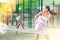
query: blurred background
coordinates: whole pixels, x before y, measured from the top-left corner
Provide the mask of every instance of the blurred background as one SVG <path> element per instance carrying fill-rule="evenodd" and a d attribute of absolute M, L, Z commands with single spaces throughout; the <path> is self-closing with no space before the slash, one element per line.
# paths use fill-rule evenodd
<path fill-rule="evenodd" d="M 58 28 L 57 26 L 56 26 L 57 24 L 56 23 L 58 23 L 59 26 L 59 20 L 60 20 L 60 16 L 59 15 L 60 15 L 60 0 L 0 0 L 0 21 L 7 24 L 7 25 L 13 25 L 13 26 L 17 24 L 16 17 L 15 15 L 16 15 L 16 13 L 18 13 L 20 17 L 21 16 L 21 18 L 25 27 L 31 28 L 34 27 L 35 25 L 34 25 L 34 16 L 38 13 L 43 9 L 43 6 L 49 5 L 50 6 L 52 11 L 54 11 L 57 12 L 58 14 L 57 16 L 53 17 L 53 27 L 57 27 Z M 55 25 L 56 24 L 56 25 Z M 49 25 L 48 26 L 49 26 Z"/>
<path fill-rule="evenodd" d="M 60 0 L 0 0 L 0 22 L 7 24 L 9 27 L 16 27 L 17 23 L 16 18 L 16 13 L 18 13 L 21 18 L 22 21 L 26 29 L 27 28 L 34 28 L 35 26 L 34 20 L 34 16 L 42 10 L 44 6 L 49 5 L 50 6 L 52 11 L 54 11 L 58 13 L 58 15 L 53 17 L 53 26 L 51 27 L 56 28 L 60 28 L 59 23 L 60 25 Z M 32 34 L 26 34 L 20 33 L 16 35 L 13 35 L 15 34 L 11 31 L 9 31 L 4 34 L 0 35 L 0 40 L 34 40 L 34 35 Z M 53 40 L 57 40 L 59 37 L 57 37 L 58 35 L 59 36 L 59 34 L 55 35 L 55 34 L 52 36 L 51 34 L 51 38 L 54 37 L 54 38 Z M 48 20 L 47 25 L 48 23 L 47 28 L 50 28 L 49 21 Z M 44 36 L 42 34 L 41 36 L 41 40 L 44 40 Z M 55 39 L 55 37 L 53 36 L 57 36 L 56 37 Z"/>

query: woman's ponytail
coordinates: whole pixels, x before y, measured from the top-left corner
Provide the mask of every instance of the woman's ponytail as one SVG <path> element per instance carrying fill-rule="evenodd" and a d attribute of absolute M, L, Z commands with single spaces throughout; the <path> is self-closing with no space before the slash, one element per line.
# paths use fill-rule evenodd
<path fill-rule="evenodd" d="M 51 11 L 49 11 L 51 14 L 55 16 L 56 14 L 57 16 L 57 12 Z"/>

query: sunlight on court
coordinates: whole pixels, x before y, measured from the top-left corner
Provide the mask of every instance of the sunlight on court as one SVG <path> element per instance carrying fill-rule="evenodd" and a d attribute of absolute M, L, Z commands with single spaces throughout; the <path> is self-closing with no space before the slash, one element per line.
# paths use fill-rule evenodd
<path fill-rule="evenodd" d="M 57 29 L 53 29 L 56 31 L 54 33 L 50 33 L 49 37 L 50 35 L 50 40 L 58 40 L 56 39 L 60 40 L 60 28 L 59 30 Z"/>

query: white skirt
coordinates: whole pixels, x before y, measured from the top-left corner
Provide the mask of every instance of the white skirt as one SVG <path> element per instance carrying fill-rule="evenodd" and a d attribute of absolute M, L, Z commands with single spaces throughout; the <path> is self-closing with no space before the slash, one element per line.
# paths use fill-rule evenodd
<path fill-rule="evenodd" d="M 40 30 L 42 32 L 46 32 L 47 30 L 47 25 L 44 23 L 38 23 L 35 25 L 35 29 L 37 33 L 40 33 Z"/>

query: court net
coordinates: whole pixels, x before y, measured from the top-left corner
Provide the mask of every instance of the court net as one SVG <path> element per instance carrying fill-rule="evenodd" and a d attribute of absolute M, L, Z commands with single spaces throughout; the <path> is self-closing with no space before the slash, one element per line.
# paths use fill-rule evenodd
<path fill-rule="evenodd" d="M 29 33 L 34 34 L 38 32 L 34 29 L 28 29 L 16 28 L 6 28 L 2 30 L 4 30 L 15 31 L 25 33 Z M 39 34 L 46 34 L 51 33 L 49 34 L 54 33 L 59 33 L 60 31 L 60 29 L 56 29 L 50 28 L 52 29 L 47 29 L 46 32 L 42 31 L 38 31 Z"/>
<path fill-rule="evenodd" d="M 10 29 L 7 25 L 3 24 L 0 24 L 0 32 L 4 33 L 5 32 L 8 30 L 11 31 L 16 31 L 25 33 L 29 33 L 34 34 L 38 32 L 34 29 L 26 29 L 18 28 L 14 28 L 10 27 Z M 59 33 L 60 31 L 60 29 L 50 28 L 51 29 L 47 28 L 48 29 L 44 32 L 45 31 L 38 31 L 39 34 L 44 34 L 51 33 L 49 34 L 54 33 Z"/>

